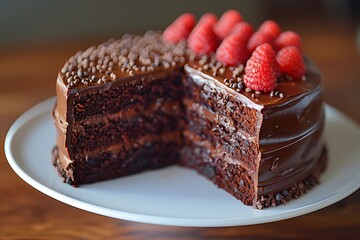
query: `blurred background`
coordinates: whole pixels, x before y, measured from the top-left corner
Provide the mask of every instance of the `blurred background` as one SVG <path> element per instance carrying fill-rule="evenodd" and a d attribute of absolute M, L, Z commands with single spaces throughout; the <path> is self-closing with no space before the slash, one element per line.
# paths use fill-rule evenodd
<path fill-rule="evenodd" d="M 330 25 L 337 24 L 358 24 L 360 4 L 358 0 L 333 0 L 313 1 L 309 0 L 297 1 L 276 0 L 268 1 L 240 1 L 236 0 L 228 1 L 206 1 L 202 0 L 194 1 L 183 0 L 171 1 L 164 0 L 144 1 L 126 1 L 108 0 L 104 1 L 92 0 L 64 0 L 60 1 L 50 0 L 0 0 L 0 25 L 1 35 L 0 40 L 1 48 L 16 47 L 21 45 L 71 42 L 75 40 L 105 39 L 111 37 L 117 37 L 126 32 L 135 33 L 141 33 L 149 29 L 163 30 L 173 19 L 184 12 L 191 12 L 199 17 L 206 12 L 213 12 L 218 15 L 231 8 L 238 9 L 246 20 L 257 26 L 263 21 L 270 18 L 280 22 L 284 29 L 294 28 L 301 33 L 310 26 L 320 31 L 319 24 L 326 23 Z"/>
<path fill-rule="evenodd" d="M 210 0 L 178 0 L 174 1 L 164 0 L 119 1 L 113 0 L 100 1 L 92 0 L 0 0 L 0 145 L 3 146 L 6 133 L 18 116 L 35 104 L 55 95 L 55 82 L 57 74 L 67 59 L 78 51 L 102 42 L 112 37 L 118 38 L 124 33 L 142 33 L 149 29 L 162 30 L 183 12 L 192 12 L 199 18 L 203 13 L 212 12 L 218 15 L 229 9 L 237 9 L 247 21 L 258 27 L 264 20 L 275 19 L 283 29 L 297 31 L 302 37 L 304 53 L 316 62 L 323 73 L 325 90 L 325 101 L 346 114 L 356 122 L 360 124 L 360 0 L 354 0 L 271 0 L 224 0 L 220 1 Z M 0 199 L 6 198 L 0 205 L 0 239 L 52 239 L 60 233 L 72 239 L 88 239 L 92 238 L 107 239 L 122 233 L 140 239 L 165 239 L 182 239 L 187 236 L 197 236 L 204 239 L 223 239 L 227 236 L 237 240 L 240 235 L 264 239 L 258 236 L 281 236 L 285 239 L 295 236 L 306 239 L 327 236 L 331 239 L 358 239 L 360 220 L 355 212 L 359 212 L 359 191 L 348 198 L 328 208 L 297 218 L 270 224 L 235 228 L 210 229 L 170 228 L 114 220 L 69 207 L 46 196 L 35 190 L 17 177 L 6 162 L 3 148 L 0 148 Z M 81 235 L 86 237 L 75 238 Z"/>
<path fill-rule="evenodd" d="M 58 1 L 52 0 L 0 0 L 0 99 L 8 100 L 10 92 L 16 93 L 17 98 L 13 99 L 26 109 L 28 101 L 18 100 L 25 97 L 21 90 L 28 91 L 29 82 L 33 82 L 32 89 L 33 94 L 28 94 L 27 98 L 33 102 L 40 101 L 55 94 L 54 83 L 57 73 L 66 60 L 77 51 L 85 49 L 91 45 L 98 44 L 112 37 L 119 37 L 124 33 L 142 33 L 149 29 L 162 30 L 183 12 L 192 12 L 199 18 L 205 12 L 213 12 L 219 16 L 228 9 L 239 9 L 245 20 L 257 27 L 265 20 L 270 19 L 276 20 L 284 30 L 294 30 L 302 36 L 304 53 L 313 58 L 323 72 L 325 81 L 325 97 L 327 102 L 344 111 L 350 113 L 345 106 L 352 102 L 360 103 L 360 0 L 324 0 L 320 1 L 305 0 L 299 1 L 275 0 L 269 1 L 263 0 L 241 1 L 237 0 L 211 1 L 200 0 L 196 1 L 184 0 L 123 1 L 109 0 L 105 1 L 91 0 L 79 0 L 75 1 L 67 0 Z M 360 111 L 353 111 L 350 115 L 360 123 Z M 346 90 L 348 96 L 339 98 L 339 94 Z M 0 101 L 1 105 L 7 101 Z M 0 105 L 0 109 L 7 107 Z M 351 88 L 347 89 L 349 83 Z"/>

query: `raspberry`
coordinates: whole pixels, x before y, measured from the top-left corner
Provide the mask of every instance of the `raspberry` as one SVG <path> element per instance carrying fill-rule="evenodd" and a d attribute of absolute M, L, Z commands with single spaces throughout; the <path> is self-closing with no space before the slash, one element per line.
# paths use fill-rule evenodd
<path fill-rule="evenodd" d="M 264 43 L 268 43 L 272 45 L 274 45 L 274 41 L 279 35 L 281 31 L 280 27 L 279 26 L 275 21 L 271 20 L 267 20 L 261 24 L 257 32 L 254 33 L 249 40 L 248 44 L 248 48 L 250 51 L 254 51 L 256 47 Z"/>
<path fill-rule="evenodd" d="M 266 33 L 273 37 L 273 39 L 277 38 L 281 32 L 281 28 L 280 27 L 275 21 L 271 20 L 266 20 L 268 21 L 264 21 L 260 26 L 258 30 L 259 32 Z"/>
<path fill-rule="evenodd" d="M 195 25 L 196 21 L 194 16 L 192 14 L 188 13 L 184 13 L 174 21 L 171 25 L 167 27 L 163 33 L 163 39 L 167 42 L 173 43 L 177 43 L 179 42 L 187 39 Z"/>
<path fill-rule="evenodd" d="M 215 32 L 220 39 L 224 39 L 232 30 L 234 26 L 238 23 L 242 21 L 242 17 L 238 11 L 234 10 L 229 10 L 224 13 L 223 14 L 215 26 L 214 29 Z"/>
<path fill-rule="evenodd" d="M 247 46 L 250 52 L 253 52 L 256 48 L 258 46 L 264 43 L 267 43 L 271 45 L 273 44 L 273 40 L 274 40 L 273 36 L 265 32 L 263 32 L 257 31 L 259 32 L 255 32 L 250 38 L 248 42 Z"/>
<path fill-rule="evenodd" d="M 215 52 L 218 45 L 218 39 L 213 29 L 213 25 L 212 24 L 205 21 L 203 21 L 198 23 L 190 35 L 188 39 L 188 45 L 190 49 L 199 54 L 207 54 L 213 52 Z"/>
<path fill-rule="evenodd" d="M 305 74 L 305 66 L 304 61 L 302 55 L 300 51 L 297 47 L 291 46 L 290 46 L 282 48 L 278 53 L 277 52 L 276 59 L 280 67 L 280 69 L 281 73 L 289 77 L 294 80 L 300 80 Z"/>
<path fill-rule="evenodd" d="M 274 43 L 277 49 L 279 50 L 283 48 L 288 46 L 292 46 L 297 47 L 301 52 L 301 40 L 300 36 L 296 33 L 292 31 L 286 31 L 282 33 L 281 33 L 275 41 Z"/>
<path fill-rule="evenodd" d="M 248 60 L 245 68 L 244 81 L 245 85 L 253 90 L 257 91 L 270 92 L 276 88 L 277 82 L 278 73 L 275 53 L 270 44 L 264 43 L 256 48 L 249 60 Z"/>
<path fill-rule="evenodd" d="M 224 39 L 218 48 L 216 52 L 216 59 L 224 64 L 231 66 L 236 66 L 240 64 L 240 63 L 244 64 L 249 57 L 249 52 L 247 49 L 246 45 L 246 41 L 243 40 L 241 35 L 233 34 L 231 34 Z"/>
<path fill-rule="evenodd" d="M 203 15 L 200 19 L 198 23 L 198 24 L 202 24 L 205 23 L 209 24 L 213 26 L 217 23 L 218 19 L 217 19 L 216 15 L 215 15 L 211 13 L 207 13 Z"/>
<path fill-rule="evenodd" d="M 234 34 L 242 36 L 242 39 L 246 41 L 248 41 L 251 36 L 253 35 L 254 31 L 252 25 L 246 22 L 241 22 L 237 24 L 233 27 L 231 34 Z"/>

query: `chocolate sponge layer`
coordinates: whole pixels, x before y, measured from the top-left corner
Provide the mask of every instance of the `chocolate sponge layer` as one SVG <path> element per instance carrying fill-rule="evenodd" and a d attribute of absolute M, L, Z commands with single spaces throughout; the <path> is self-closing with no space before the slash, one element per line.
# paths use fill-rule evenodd
<path fill-rule="evenodd" d="M 65 167 L 66 155 L 60 147 L 55 151 L 59 159 L 54 161 L 58 168 L 63 170 L 62 174 L 67 181 L 75 185 L 90 183 L 127 175 L 149 169 L 164 167 L 178 162 L 180 150 L 183 144 L 182 131 L 184 124 L 184 111 L 182 101 L 182 75 L 175 72 L 171 72 L 155 79 L 154 76 L 146 76 L 108 87 L 99 87 L 86 89 L 82 92 L 77 92 L 70 99 L 72 108 L 69 113 L 69 125 L 66 132 L 67 142 L 67 151 L 71 160 Z M 61 162 L 61 155 L 65 156 Z"/>

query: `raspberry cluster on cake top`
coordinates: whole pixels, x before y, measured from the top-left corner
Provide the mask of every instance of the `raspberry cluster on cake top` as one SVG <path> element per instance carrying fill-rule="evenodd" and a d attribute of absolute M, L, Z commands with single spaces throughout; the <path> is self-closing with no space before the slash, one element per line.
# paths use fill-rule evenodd
<path fill-rule="evenodd" d="M 278 80 L 284 79 L 289 80 L 305 80 L 305 66 L 302 54 L 300 37 L 295 31 L 286 31 L 282 32 L 280 27 L 274 20 L 268 20 L 262 23 L 255 33 L 252 25 L 244 21 L 241 15 L 235 10 L 229 10 L 223 14 L 218 21 L 215 15 L 209 13 L 202 16 L 197 25 L 195 18 L 192 14 L 186 13 L 177 18 L 163 33 L 163 37 L 166 42 L 176 44 L 188 40 L 188 47 L 195 53 L 201 55 L 213 55 L 218 62 L 225 66 L 245 66 L 245 73 L 243 77 L 243 81 L 250 90 L 266 92 L 271 92 L 276 88 Z"/>

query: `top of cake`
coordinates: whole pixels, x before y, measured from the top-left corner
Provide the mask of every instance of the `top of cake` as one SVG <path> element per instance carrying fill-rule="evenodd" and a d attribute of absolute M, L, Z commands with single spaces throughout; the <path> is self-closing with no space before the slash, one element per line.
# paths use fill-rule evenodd
<path fill-rule="evenodd" d="M 184 65 L 186 61 L 186 56 L 190 51 L 186 46 L 186 41 L 175 45 L 164 42 L 160 33 L 150 31 L 141 36 L 126 34 L 119 40 L 111 39 L 104 43 L 98 46 L 93 46 L 84 51 L 80 51 L 67 61 L 61 70 L 60 75 L 67 88 L 79 88 L 90 85 L 97 85 L 123 78 L 142 74 L 159 70 L 171 68 Z"/>
<path fill-rule="evenodd" d="M 282 31 L 277 23 L 271 20 L 266 20 L 255 32 L 249 23 L 243 21 L 242 17 L 236 10 L 229 10 L 223 14 L 219 20 L 211 13 L 204 14 L 197 24 L 193 15 L 186 13 L 182 15 L 171 24 L 163 33 L 150 31 L 141 36 L 126 34 L 119 40 L 112 39 L 98 46 L 93 46 L 72 56 L 65 64 L 59 74 L 58 81 L 68 89 L 74 89 L 78 90 L 92 86 L 110 84 L 116 80 L 131 78 L 135 76 L 181 68 L 187 65 L 192 71 L 205 77 L 215 79 L 227 86 L 228 90 L 241 93 L 259 106 L 270 106 L 286 102 L 286 98 L 299 96 L 317 88 L 321 89 L 321 77 L 315 65 L 310 60 L 303 57 L 301 46 L 301 40 L 298 34 L 292 31 Z"/>

